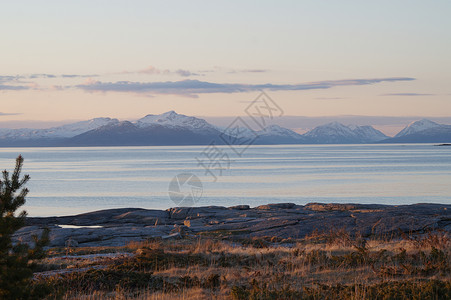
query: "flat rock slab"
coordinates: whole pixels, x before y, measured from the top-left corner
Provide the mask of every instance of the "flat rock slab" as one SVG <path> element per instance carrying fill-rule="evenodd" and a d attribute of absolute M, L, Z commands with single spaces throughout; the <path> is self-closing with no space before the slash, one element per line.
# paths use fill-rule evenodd
<path fill-rule="evenodd" d="M 284 239 L 300 239 L 313 232 L 327 232 L 334 230 L 343 229 L 352 234 L 360 234 L 364 236 L 398 234 L 402 232 L 419 234 L 438 229 L 451 232 L 451 205 L 438 204 L 390 205 L 363 204 L 311 203 L 304 206 L 291 203 L 278 203 L 259 206 L 254 208 L 244 205 L 229 207 L 210 206 L 206 207 L 178 207 L 165 210 L 150 210 L 135 208 L 111 209 L 71 216 L 38 218 L 34 217 L 27 218 L 26 226 L 15 234 L 15 240 L 30 243 L 33 235 L 41 233 L 44 226 L 50 229 L 51 247 L 80 246 L 123 246 L 134 241 L 144 241 L 149 238 L 158 238 L 171 236 L 179 232 L 181 237 L 186 234 L 218 234 L 218 236 L 229 236 L 241 238 L 258 237 L 276 237 Z"/>

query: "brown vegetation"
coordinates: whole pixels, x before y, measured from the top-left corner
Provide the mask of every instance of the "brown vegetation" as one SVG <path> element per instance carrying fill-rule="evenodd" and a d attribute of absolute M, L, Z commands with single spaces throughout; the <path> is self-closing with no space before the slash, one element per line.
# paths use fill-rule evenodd
<path fill-rule="evenodd" d="M 52 249 L 51 257 L 41 261 L 41 272 L 35 275 L 35 285 L 48 286 L 51 293 L 48 299 L 339 299 L 451 299 L 451 241 L 448 233 L 443 231 L 430 232 L 421 236 L 405 235 L 400 239 L 383 238 L 373 239 L 364 239 L 358 236 L 352 236 L 343 230 L 332 230 L 321 233 L 317 231 L 302 241 L 282 242 L 275 238 L 253 239 L 245 241 L 230 240 L 201 236 L 175 240 L 153 240 L 143 243 L 132 243 L 122 248 L 76 248 L 67 256 L 68 249 Z M 94 256 L 101 253 L 114 253 L 114 255 Z"/>

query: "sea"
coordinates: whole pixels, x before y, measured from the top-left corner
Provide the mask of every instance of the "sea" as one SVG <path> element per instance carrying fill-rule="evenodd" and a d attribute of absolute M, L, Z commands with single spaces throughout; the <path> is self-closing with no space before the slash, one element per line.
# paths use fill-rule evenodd
<path fill-rule="evenodd" d="M 313 202 L 333 203 L 364 203 L 399 205 L 421 203 L 434 203 L 451 204 L 451 147 L 441 147 L 430 144 L 367 144 L 363 145 L 288 145 L 214 146 L 104 147 L 45 148 L 0 148 L 0 169 L 13 171 L 16 156 L 20 154 L 25 158 L 22 174 L 29 174 L 31 178 L 26 187 L 30 190 L 24 208 L 30 216 L 63 216 L 105 209 L 133 207 L 151 209 L 164 209 L 180 206 L 230 206 L 246 204 L 252 207 L 270 203 L 293 203 L 302 205 Z"/>

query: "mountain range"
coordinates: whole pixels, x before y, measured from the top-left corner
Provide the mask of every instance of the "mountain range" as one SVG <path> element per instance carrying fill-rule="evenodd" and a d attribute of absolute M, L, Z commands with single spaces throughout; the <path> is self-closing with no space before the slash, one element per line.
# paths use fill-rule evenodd
<path fill-rule="evenodd" d="M 254 131 L 246 126 L 223 128 L 213 125 L 202 119 L 170 111 L 159 115 L 148 115 L 134 122 L 124 121 L 108 118 L 98 118 L 46 129 L 0 129 L 0 147 L 55 146 L 137 146 L 160 145 L 207 145 L 213 142 L 217 144 L 243 144 L 247 143 L 258 144 L 348 144 L 371 143 L 446 143 L 451 142 L 451 125 L 440 124 L 424 119 L 411 123 L 393 137 L 389 137 L 371 126 L 344 125 L 338 122 L 334 122 L 319 126 L 303 134 L 299 134 L 289 129 L 276 125 L 270 125 L 259 131 Z"/>

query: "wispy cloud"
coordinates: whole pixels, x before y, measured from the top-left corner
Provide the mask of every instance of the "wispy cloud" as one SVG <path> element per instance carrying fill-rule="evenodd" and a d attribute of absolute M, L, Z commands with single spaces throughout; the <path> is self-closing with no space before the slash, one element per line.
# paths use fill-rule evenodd
<path fill-rule="evenodd" d="M 32 88 L 30 86 L 18 85 L 6 85 L 0 84 L 0 92 L 1 90 L 6 91 L 12 91 L 27 90 Z"/>
<path fill-rule="evenodd" d="M 37 74 L 32 74 L 10 75 L 0 75 L 0 83 L 22 82 L 25 80 L 30 79 L 35 79 L 42 78 L 46 79 L 63 78 L 82 78 L 93 77 L 97 77 L 100 75 L 94 74 L 81 74 L 83 75 L 77 74 L 51 74 L 41 73 L 35 73 Z"/>
<path fill-rule="evenodd" d="M 20 113 L 6 113 L 0 112 L 0 116 L 16 115 L 22 114 Z"/>
<path fill-rule="evenodd" d="M 225 83 L 217 83 L 194 80 L 173 81 L 161 82 L 134 82 L 126 81 L 112 82 L 90 81 L 75 87 L 90 92 L 127 92 L 149 94 L 175 94 L 193 97 L 199 94 L 210 93 L 230 93 L 249 92 L 259 90 L 286 91 L 321 89 L 327 89 L 339 86 L 368 85 L 384 82 L 411 81 L 416 79 L 408 77 L 393 77 L 389 78 L 354 79 L 323 81 L 295 84 L 247 84 Z"/>
<path fill-rule="evenodd" d="M 380 95 L 382 96 L 435 96 L 435 94 L 421 93 L 389 93 L 385 94 Z"/>
<path fill-rule="evenodd" d="M 230 70 L 226 73 L 232 74 L 237 73 L 265 73 L 269 71 L 270 70 L 262 69 L 244 69 L 242 70 Z"/>
<path fill-rule="evenodd" d="M 32 75 L 28 75 L 26 78 L 32 79 L 41 78 L 56 78 L 57 76 L 58 75 L 50 74 L 30 74 Z"/>
<path fill-rule="evenodd" d="M 314 99 L 321 100 L 337 100 L 348 99 L 345 97 L 318 97 Z"/>
<path fill-rule="evenodd" d="M 59 78 L 91 78 L 100 76 L 101 75 L 91 74 L 87 75 L 83 74 L 55 74 L 38 73 L 34 74 L 10 75 L 0 75 L 0 91 L 13 91 L 32 90 L 30 89 L 39 90 L 45 90 L 48 88 L 41 88 L 39 84 L 34 80 L 39 79 L 49 79 L 51 80 Z M 52 85 L 50 89 L 55 90 L 56 85 Z M 61 85 L 59 89 L 61 91 Z"/>
<path fill-rule="evenodd" d="M 249 69 L 245 70 L 242 70 L 242 72 L 247 73 L 264 73 L 269 71 L 270 70 L 262 69 Z"/>
<path fill-rule="evenodd" d="M 177 74 L 183 77 L 196 76 L 197 76 L 200 74 L 192 72 L 187 70 L 179 69 L 175 71 L 173 71 Z"/>
<path fill-rule="evenodd" d="M 18 91 L 32 89 L 35 83 L 31 83 L 25 79 L 29 78 L 28 77 L 23 75 L 0 75 L 0 91 Z"/>
<path fill-rule="evenodd" d="M 124 81 L 118 81 L 110 82 L 98 80 L 94 80 L 95 77 L 102 77 L 102 75 L 92 74 L 60 74 L 34 73 L 36 74 L 16 75 L 0 75 L 0 91 L 17 91 L 34 89 L 37 90 L 61 90 L 75 88 L 90 92 L 118 92 L 144 94 L 148 96 L 156 94 L 173 94 L 191 97 L 196 97 L 200 94 L 215 93 L 233 93 L 250 92 L 258 90 L 285 91 L 307 90 L 318 89 L 328 89 L 339 86 L 368 85 L 386 82 L 408 81 L 415 80 L 414 78 L 406 77 L 372 78 L 368 79 L 353 79 L 320 81 L 295 84 L 273 84 L 269 83 L 259 84 L 222 83 L 194 80 L 166 81 L 156 82 Z M 135 71 L 124 71 L 116 74 L 176 74 L 183 77 L 193 76 L 198 74 L 185 69 L 169 70 L 163 70 L 150 66 L 144 69 Z M 45 87 L 42 87 L 36 83 L 39 78 L 50 80 L 55 80 L 59 78 L 90 78 L 85 82 L 80 84 L 62 85 L 56 82 Z M 238 72 L 249 72 L 254 73 L 267 72 L 267 70 L 261 69 L 238 70 Z M 392 95 L 415 95 L 408 93 L 402 94 L 389 94 Z M 418 95 L 430 95 L 428 94 L 415 94 Z M 338 99 L 337 96 L 332 99 Z"/>
<path fill-rule="evenodd" d="M 19 76 L 1 75 L 0 76 L 0 83 L 4 83 L 9 82 L 16 81 L 21 78 Z"/>
<path fill-rule="evenodd" d="M 63 74 L 58 76 L 58 77 L 63 78 L 85 78 L 98 77 L 101 75 L 95 74 L 81 74 L 83 75 L 77 74 Z"/>
<path fill-rule="evenodd" d="M 149 66 L 143 69 L 131 71 L 123 71 L 115 74 L 137 74 L 158 75 L 176 75 L 184 77 L 195 76 L 201 75 L 200 74 L 184 69 L 171 70 L 167 69 L 161 69 L 154 66 Z"/>

